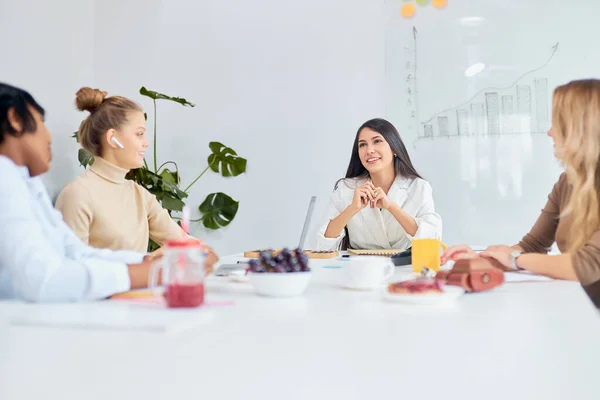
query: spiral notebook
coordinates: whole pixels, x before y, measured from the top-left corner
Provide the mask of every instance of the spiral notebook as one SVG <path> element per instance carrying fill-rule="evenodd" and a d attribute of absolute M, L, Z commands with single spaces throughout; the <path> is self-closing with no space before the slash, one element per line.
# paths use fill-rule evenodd
<path fill-rule="evenodd" d="M 368 250 L 352 249 L 348 249 L 348 253 L 352 255 L 363 255 L 384 256 L 391 257 L 398 254 L 405 252 L 407 250 L 393 249 L 374 249 Z"/>

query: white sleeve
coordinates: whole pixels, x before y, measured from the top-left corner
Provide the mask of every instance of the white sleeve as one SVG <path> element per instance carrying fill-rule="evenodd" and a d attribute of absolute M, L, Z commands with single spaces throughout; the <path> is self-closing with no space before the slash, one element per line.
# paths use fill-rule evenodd
<path fill-rule="evenodd" d="M 424 182 L 421 195 L 423 202 L 416 215 L 415 218 L 418 228 L 414 236 L 412 236 L 407 233 L 407 237 L 411 240 L 415 238 L 432 238 L 441 240 L 442 236 L 442 220 L 440 215 L 435 212 L 432 187 L 428 182 Z"/>
<path fill-rule="evenodd" d="M 324 225 L 319 230 L 317 234 L 316 250 L 338 250 L 341 244 L 342 239 L 345 237 L 345 230 L 342 230 L 339 236 L 334 238 L 328 238 L 324 236 L 330 221 L 340 215 L 344 211 L 345 207 L 343 203 L 342 192 L 340 186 L 341 182 L 337 189 L 332 194 L 326 212 L 326 216 Z"/>
<path fill-rule="evenodd" d="M 29 190 L 25 182 L 16 169 L 7 168 L 0 192 L 0 268 L 8 271 L 10 288 L 0 288 L 0 291 L 12 292 L 18 297 L 31 301 L 69 301 L 101 299 L 116 293 L 130 290 L 130 281 L 127 266 L 122 262 L 114 262 L 92 258 L 75 259 L 65 256 L 65 249 L 56 249 L 48 239 L 40 221 L 36 218 Z M 58 225 L 54 234 L 65 235 L 65 225 Z"/>
<path fill-rule="evenodd" d="M 64 234 L 65 251 L 75 259 L 94 259 L 112 262 L 116 262 L 128 264 L 134 264 L 141 263 L 146 254 L 133 251 L 122 250 L 116 251 L 108 249 L 97 249 L 85 244 L 69 227 L 64 221 L 60 221 L 61 229 Z"/>

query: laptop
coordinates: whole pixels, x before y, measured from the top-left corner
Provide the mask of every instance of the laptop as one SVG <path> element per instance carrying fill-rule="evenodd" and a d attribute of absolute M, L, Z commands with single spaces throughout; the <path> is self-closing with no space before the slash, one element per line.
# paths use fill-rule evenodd
<path fill-rule="evenodd" d="M 245 275 L 248 264 L 246 261 L 238 261 L 238 264 L 227 264 L 221 265 L 215 270 L 214 275 L 217 276 L 227 276 L 232 275 L 236 276 Z M 302 250 L 304 247 L 306 239 L 314 211 L 314 209 L 316 202 L 316 196 L 312 196 L 310 200 L 308 210 L 304 222 L 298 246 L 298 249 Z"/>

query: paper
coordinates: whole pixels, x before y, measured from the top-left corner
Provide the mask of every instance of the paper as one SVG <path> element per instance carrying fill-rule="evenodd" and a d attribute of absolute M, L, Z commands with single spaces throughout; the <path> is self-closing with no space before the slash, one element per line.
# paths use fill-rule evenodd
<path fill-rule="evenodd" d="M 519 272 L 505 272 L 504 276 L 506 283 L 515 282 L 523 282 L 544 281 L 551 281 L 554 279 L 547 277 L 524 271 Z"/>

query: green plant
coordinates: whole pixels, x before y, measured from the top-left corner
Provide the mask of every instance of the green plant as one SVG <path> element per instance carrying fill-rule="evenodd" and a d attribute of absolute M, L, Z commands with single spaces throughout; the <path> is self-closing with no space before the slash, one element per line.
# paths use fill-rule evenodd
<path fill-rule="evenodd" d="M 141 95 L 148 97 L 153 101 L 153 144 L 154 164 L 152 170 L 144 160 L 144 166 L 138 169 L 132 170 L 127 174 L 126 178 L 134 181 L 151 192 L 174 219 L 180 220 L 171 213 L 182 211 L 190 188 L 209 170 L 219 173 L 224 177 L 234 177 L 246 172 L 247 159 L 241 157 L 232 149 L 219 142 L 209 142 L 211 152 L 207 160 L 207 166 L 184 190 L 180 188 L 180 174 L 178 164 L 173 161 L 167 161 L 158 166 L 157 149 L 157 100 L 165 100 L 175 102 L 188 107 L 195 107 L 195 105 L 183 98 L 168 96 L 142 87 L 139 91 Z M 208 194 L 198 208 L 200 218 L 191 222 L 202 222 L 204 227 L 213 230 L 229 225 L 236 215 L 239 207 L 239 202 L 222 192 Z M 78 160 L 84 168 L 93 164 L 93 156 L 84 149 L 79 149 Z M 148 250 L 152 251 L 159 246 L 150 239 Z M 76 131 L 74 137 L 78 139 Z M 172 169 L 166 168 L 172 165 Z"/>

